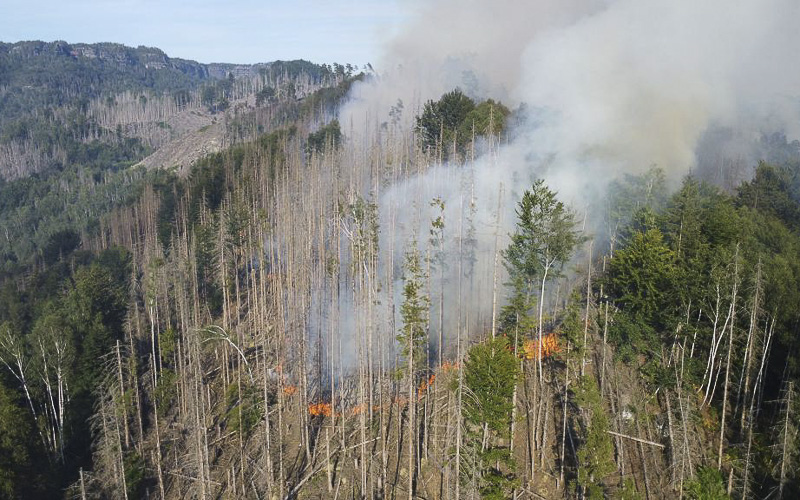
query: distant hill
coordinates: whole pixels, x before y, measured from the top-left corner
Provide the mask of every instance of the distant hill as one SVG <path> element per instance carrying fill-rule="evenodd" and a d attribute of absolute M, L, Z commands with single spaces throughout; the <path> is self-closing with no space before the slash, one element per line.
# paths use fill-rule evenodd
<path fill-rule="evenodd" d="M 19 178 L 72 163 L 73 151 L 94 140 L 117 144 L 122 137 L 141 140 L 146 148 L 156 149 L 182 133 L 182 126 L 175 127 L 176 115 L 220 113 L 236 102 L 246 104 L 248 96 L 259 95 L 250 99 L 260 104 L 285 98 L 300 98 L 319 87 L 334 84 L 351 71 L 352 67 L 319 65 L 301 60 L 251 64 L 203 63 L 170 57 L 158 48 L 140 46 L 135 48 L 115 43 L 75 44 L 64 42 L 23 41 L 14 43 L 0 43 L 0 179 Z M 211 119 L 207 118 L 199 127 L 210 125 Z"/>
<path fill-rule="evenodd" d="M 268 72 L 285 74 L 292 78 L 303 72 L 317 81 L 324 76 L 328 68 L 306 61 L 279 61 L 255 64 L 202 63 L 168 56 L 158 48 L 140 46 L 135 48 L 116 43 L 74 44 L 63 42 L 22 41 L 14 43 L 0 43 L 0 126 L 21 116 L 37 107 L 61 106 L 85 100 L 127 91 L 176 92 L 195 89 L 206 81 L 227 78 L 230 74 L 237 78 L 262 75 Z"/>
<path fill-rule="evenodd" d="M 132 47 L 111 43 L 85 44 L 80 43 L 27 41 L 0 44 L 0 227 L 5 238 L 0 238 L 0 272 L 37 258 L 53 233 L 68 229 L 81 233 L 96 231 L 99 219 L 115 207 L 135 200 L 161 168 L 187 175 L 195 161 L 238 142 L 251 141 L 276 127 L 293 124 L 302 114 L 312 123 L 328 119 L 329 109 L 348 92 L 352 66 L 320 65 L 301 60 L 252 64 L 201 63 L 167 56 L 160 48 Z"/>
<path fill-rule="evenodd" d="M 87 44 L 71 44 L 61 41 L 48 43 L 39 41 L 26 41 L 15 43 L 0 43 L 0 126 L 24 115 L 33 108 L 66 105 L 80 101 L 127 91 L 141 91 L 146 89 L 157 92 L 174 92 L 180 90 L 191 90 L 212 77 L 208 67 L 200 63 L 169 57 L 160 49 L 145 47 L 133 48 L 111 43 Z"/>

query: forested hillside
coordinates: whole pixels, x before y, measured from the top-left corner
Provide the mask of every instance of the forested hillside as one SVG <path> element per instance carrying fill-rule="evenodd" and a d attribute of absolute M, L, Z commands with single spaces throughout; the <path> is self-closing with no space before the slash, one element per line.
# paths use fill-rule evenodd
<path fill-rule="evenodd" d="M 0 185 L 3 267 L 0 303 L 0 496 L 11 498 L 796 498 L 800 493 L 797 472 L 800 300 L 800 145 L 779 134 L 762 137 L 751 176 L 736 186 L 715 185 L 706 164 L 679 180 L 658 167 L 610 177 L 602 198 L 574 207 L 535 168 L 495 185 L 486 179 L 500 176 L 498 153 L 532 110 L 482 98 L 458 88 L 420 104 L 395 101 L 387 120 L 358 127 L 339 115 L 354 82 L 372 78 L 347 65 L 322 66 L 300 61 L 218 71 L 196 63 L 169 59 L 156 49 L 27 43 L 0 46 L 0 142 L 4 179 Z"/>
<path fill-rule="evenodd" d="M 50 260 L 81 235 L 96 234 L 102 216 L 116 207 L 128 204 L 140 196 L 143 186 L 164 174 L 152 169 L 157 166 L 184 176 L 189 165 L 200 157 L 254 136 L 276 124 L 296 119 L 302 107 L 314 106 L 297 101 L 323 88 L 334 88 L 352 76 L 353 67 L 316 65 L 303 61 L 276 62 L 251 66 L 216 64 L 209 65 L 169 58 L 160 50 L 141 47 L 135 49 L 115 44 L 81 44 L 24 42 L 0 45 L 0 221 L 5 238 L 0 238 L 0 265 L 5 272 L 41 259 Z M 321 101 L 316 112 L 324 112 L 326 104 Z"/>
<path fill-rule="evenodd" d="M 2 228 L 2 321 L 0 346 L 2 407 L 0 497 L 62 497 L 67 486 L 78 479 L 81 468 L 91 468 L 96 404 L 104 374 L 102 360 L 129 327 L 127 313 L 133 280 L 132 251 L 140 236 L 130 232 L 128 248 L 108 241 L 110 227 L 118 217 L 127 217 L 163 198 L 156 227 L 164 242 L 168 243 L 174 215 L 166 208 L 179 202 L 184 192 L 194 194 L 195 207 L 221 196 L 226 190 L 219 182 L 224 158 L 256 149 L 249 143 L 263 131 L 277 126 L 309 128 L 328 117 L 355 77 L 351 65 L 333 67 L 300 61 L 278 62 L 250 66 L 217 64 L 207 65 L 169 58 L 157 49 L 134 49 L 114 44 L 81 44 L 24 42 L 0 46 L 0 158 L 0 224 Z M 194 169 L 188 163 L 223 147 L 227 151 L 200 161 Z"/>

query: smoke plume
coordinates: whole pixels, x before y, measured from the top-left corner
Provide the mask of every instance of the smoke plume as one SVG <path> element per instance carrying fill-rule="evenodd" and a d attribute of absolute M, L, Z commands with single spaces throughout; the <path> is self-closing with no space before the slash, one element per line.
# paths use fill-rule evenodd
<path fill-rule="evenodd" d="M 418 5 L 409 25 L 386 47 L 375 78 L 357 85 L 341 115 L 357 136 L 370 130 L 370 125 L 388 121 L 391 108 L 402 101 L 404 112 L 399 124 L 409 128 L 425 102 L 457 87 L 476 99 L 495 98 L 512 107 L 525 106 L 524 118 L 512 135 L 515 139 L 470 165 L 437 165 L 382 192 L 379 202 L 381 227 L 395 229 L 391 246 L 382 235 L 382 265 L 398 267 L 407 243 L 416 234 L 422 248 L 435 213 L 427 204 L 434 196 L 445 202 L 445 237 L 448 255 L 456 255 L 468 216 L 475 235 L 476 268 L 465 286 L 451 264 L 444 280 L 446 310 L 451 311 L 457 301 L 485 320 L 490 315 L 497 233 L 502 248 L 515 224 L 514 207 L 524 189 L 540 176 L 579 212 L 595 213 L 607 182 L 624 173 L 642 173 L 654 165 L 662 169 L 673 182 L 698 168 L 698 144 L 720 156 L 733 155 L 751 162 L 755 160 L 753 147 L 762 135 L 781 131 L 793 140 L 800 131 L 800 65 L 795 61 L 800 44 L 800 31 L 794 26 L 800 15 L 800 4 L 795 0 L 673 0 L 552 0 L 518 1 L 440 0 Z M 445 319 L 442 327 L 452 332 L 464 322 Z M 401 282 L 396 282 L 393 291 L 396 298 Z"/>

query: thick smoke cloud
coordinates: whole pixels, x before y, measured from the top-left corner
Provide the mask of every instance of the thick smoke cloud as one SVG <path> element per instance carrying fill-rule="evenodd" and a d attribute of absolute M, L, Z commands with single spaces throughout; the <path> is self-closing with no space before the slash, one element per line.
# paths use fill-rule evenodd
<path fill-rule="evenodd" d="M 409 26 L 388 47 L 378 67 L 383 76 L 354 90 L 352 105 L 344 114 L 357 122 L 370 116 L 373 122 L 385 120 L 391 106 L 401 99 L 409 110 L 418 111 L 422 103 L 458 86 L 475 97 L 493 97 L 514 106 L 524 102 L 534 113 L 526 128 L 525 146 L 534 157 L 556 160 L 552 168 L 581 170 L 597 176 L 607 176 L 620 171 L 639 171 L 655 164 L 680 176 L 695 164 L 695 149 L 703 134 L 713 127 L 729 127 L 753 136 L 779 130 L 798 133 L 798 95 L 800 91 L 800 65 L 796 62 L 800 33 L 794 25 L 800 14 L 800 3 L 793 0 L 688 1 L 630 0 L 604 1 L 565 1 L 553 0 L 492 2 L 441 0 L 420 7 Z M 413 117 L 411 111 L 405 115 L 408 124 Z"/>
<path fill-rule="evenodd" d="M 698 147 L 702 142 L 705 154 L 734 155 L 753 163 L 754 146 L 762 135 L 781 131 L 794 140 L 800 130 L 800 67 L 798 63 L 800 3 L 795 0 L 672 0 L 601 0 L 471 1 L 438 0 L 419 7 L 406 29 L 386 48 L 383 60 L 376 66 L 380 76 L 354 88 L 349 105 L 342 112 L 342 119 L 357 133 L 389 119 L 389 111 L 400 99 L 405 110 L 401 124 L 410 128 L 423 103 L 457 86 L 475 98 L 495 98 L 514 108 L 524 103 L 527 111 L 513 141 L 467 168 L 456 165 L 432 166 L 426 173 L 406 180 L 384 192 L 379 199 L 381 226 L 400 229 L 393 239 L 408 243 L 414 234 L 426 236 L 433 213 L 425 207 L 432 197 L 441 197 L 447 208 L 445 237 L 453 253 L 465 215 L 465 192 L 474 204 L 477 268 L 466 290 L 451 289 L 458 280 L 451 265 L 447 297 L 460 297 L 476 315 L 486 318 L 491 308 L 490 290 L 498 219 L 504 236 L 514 229 L 514 207 L 523 189 L 540 176 L 580 213 L 596 214 L 606 183 L 624 173 L 641 173 L 656 164 L 674 182 L 698 167 Z M 383 236 L 384 266 L 401 263 L 402 244 L 393 244 L 390 256 Z"/>

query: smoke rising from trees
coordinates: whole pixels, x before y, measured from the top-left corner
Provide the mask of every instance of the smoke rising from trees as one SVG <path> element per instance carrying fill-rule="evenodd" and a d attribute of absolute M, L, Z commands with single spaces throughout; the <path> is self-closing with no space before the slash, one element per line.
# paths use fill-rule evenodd
<path fill-rule="evenodd" d="M 494 97 L 514 106 L 524 102 L 530 111 L 521 138 L 514 146 L 523 148 L 537 170 L 546 162 L 555 181 L 566 176 L 563 170 L 607 176 L 622 171 L 640 171 L 655 164 L 679 177 L 695 165 L 695 149 L 705 133 L 714 127 L 740 130 L 746 140 L 757 140 L 761 133 L 784 131 L 790 135 L 798 133 L 800 68 L 792 62 L 800 37 L 793 25 L 800 7 L 790 0 L 744 1 L 733 4 L 716 0 L 699 4 L 684 0 L 669 2 L 624 0 L 585 2 L 542 0 L 538 1 L 464 2 L 442 0 L 421 8 L 406 29 L 386 49 L 380 77 L 355 88 L 353 104 L 344 113 L 358 123 L 366 118 L 385 122 L 391 107 L 400 98 L 408 111 L 418 111 L 424 102 L 456 87 L 475 97 Z"/>
<path fill-rule="evenodd" d="M 746 176 L 756 160 L 758 142 L 765 135 L 784 132 L 792 141 L 800 130 L 800 66 L 793 64 L 794 48 L 800 46 L 800 33 L 792 25 L 800 12 L 800 5 L 790 0 L 726 2 L 715 0 L 700 4 L 686 0 L 665 3 L 654 0 L 491 2 L 443 0 L 417 7 L 408 25 L 387 47 L 376 77 L 356 85 L 341 115 L 355 141 L 369 141 L 377 124 L 391 122 L 409 128 L 425 103 L 457 87 L 476 99 L 495 98 L 518 110 L 517 126 L 499 148 L 479 157 L 475 163 L 434 165 L 424 172 L 401 181 L 379 194 L 382 263 L 398 267 L 407 244 L 414 238 L 424 248 L 434 210 L 427 205 L 435 197 L 444 201 L 446 251 L 457 256 L 471 207 L 476 267 L 465 288 L 456 293 L 457 272 L 453 264 L 446 269 L 447 297 L 454 301 L 459 297 L 482 318 L 490 308 L 496 233 L 503 249 L 515 222 L 514 207 L 524 189 L 540 176 L 581 214 L 587 214 L 588 231 L 598 233 L 602 220 L 602 203 L 607 183 L 625 173 L 639 174 L 657 165 L 673 183 L 691 171 L 700 174 L 717 166 L 697 162 L 726 164 L 731 158 L 747 168 L 731 176 Z"/>

